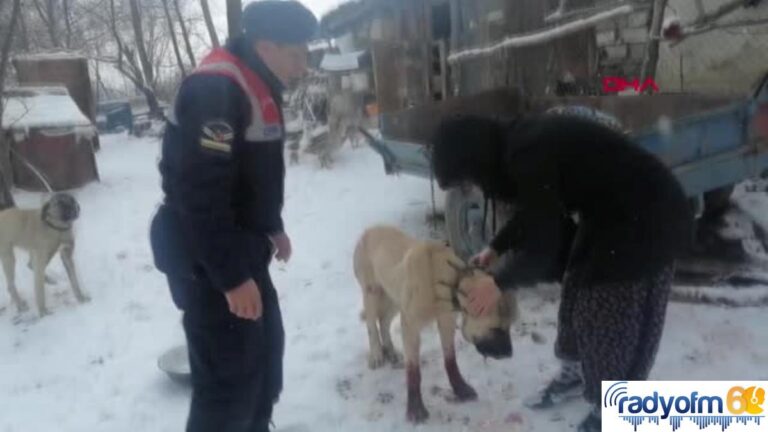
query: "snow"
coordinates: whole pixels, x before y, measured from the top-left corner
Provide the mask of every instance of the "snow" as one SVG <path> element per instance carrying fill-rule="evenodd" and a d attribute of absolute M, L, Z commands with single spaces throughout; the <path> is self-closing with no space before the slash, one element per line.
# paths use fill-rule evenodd
<path fill-rule="evenodd" d="M 6 290 L 0 290 L 0 431 L 44 431 L 177 432 L 184 427 L 190 395 L 188 388 L 174 382 L 156 368 L 158 356 L 183 341 L 179 312 L 173 307 L 162 276 L 154 270 L 147 239 L 148 224 L 160 197 L 156 163 L 160 146 L 155 139 L 112 135 L 103 137 L 98 159 L 102 180 L 75 192 L 82 207 L 82 220 L 78 222 L 76 260 L 82 283 L 93 301 L 83 305 L 75 303 L 58 259 L 49 270 L 59 283 L 48 287 L 49 306 L 54 314 L 38 320 L 32 312 L 18 316 L 9 308 Z M 377 223 L 393 224 L 422 239 L 433 235 L 425 221 L 430 211 L 430 183 L 418 178 L 384 176 L 380 158 L 369 149 L 345 149 L 338 154 L 333 170 L 322 170 L 310 162 L 288 167 L 285 219 L 296 253 L 289 264 L 274 264 L 272 274 L 279 291 L 287 335 L 285 391 L 274 415 L 278 429 L 302 424 L 313 432 L 415 430 L 405 423 L 405 371 L 386 368 L 370 372 L 366 367 L 367 335 L 358 317 L 362 301 L 352 273 L 351 257 L 355 242 L 364 228 Z M 481 398 L 476 403 L 456 404 L 445 401 L 449 386 L 443 370 L 437 332 L 431 328 L 423 333 L 423 393 L 431 418 L 419 431 L 561 432 L 571 430 L 588 410 L 584 402 L 574 401 L 551 411 L 532 412 L 522 402 L 557 371 L 552 346 L 555 339 L 558 286 L 546 285 L 520 291 L 522 317 L 513 330 L 515 355 L 511 360 L 485 362 L 466 342 L 457 338 L 458 364 Z M 768 379 L 768 324 L 764 309 L 719 307 L 674 303 L 669 306 L 667 325 L 652 378 L 684 380 Z M 17 284 L 23 297 L 33 305 L 31 272 L 23 265 L 18 265 Z M 21 206 L 40 206 L 43 195 L 17 193 Z M 755 199 L 768 203 L 765 193 L 755 193 Z M 26 264 L 26 256 L 18 256 L 17 263 Z"/>
<path fill-rule="evenodd" d="M 4 128 L 18 129 L 41 128 L 74 127 L 88 127 L 92 125 L 89 119 L 81 112 L 64 87 L 20 87 L 8 91 L 4 101 L 5 107 L 3 113 L 2 124 Z"/>
<path fill-rule="evenodd" d="M 326 53 L 321 61 L 320 68 L 323 70 L 333 72 L 345 72 L 360 69 L 360 57 L 365 54 L 365 51 L 356 51 L 353 52 L 337 54 L 333 53 Z"/>
<path fill-rule="evenodd" d="M 499 42 L 485 47 L 468 49 L 452 53 L 448 56 L 448 61 L 453 63 L 480 56 L 492 54 L 503 49 L 523 47 L 542 44 L 569 34 L 590 28 L 601 22 L 610 20 L 625 15 L 632 13 L 634 9 L 632 5 L 625 5 L 581 19 L 559 25 L 553 28 L 526 35 L 522 35 L 510 36 Z"/>
<path fill-rule="evenodd" d="M 312 42 L 308 44 L 308 49 L 310 52 L 317 51 L 321 51 L 330 49 L 332 47 L 329 41 L 324 39 L 320 40 L 317 40 Z"/>

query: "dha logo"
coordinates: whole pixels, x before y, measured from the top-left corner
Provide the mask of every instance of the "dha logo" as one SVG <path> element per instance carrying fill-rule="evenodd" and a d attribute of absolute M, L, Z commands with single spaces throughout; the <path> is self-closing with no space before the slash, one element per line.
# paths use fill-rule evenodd
<path fill-rule="evenodd" d="M 630 80 L 623 77 L 611 76 L 602 78 L 603 92 L 606 93 L 619 93 L 631 87 L 637 93 L 641 93 L 650 88 L 653 92 L 657 93 L 660 91 L 659 87 L 652 77 L 646 78 L 644 82 L 641 82 L 639 78 L 634 78 Z"/>
<path fill-rule="evenodd" d="M 724 431 L 733 424 L 734 430 L 768 431 L 768 423 L 763 427 L 755 428 L 763 422 L 766 383 L 746 386 L 731 382 L 630 382 L 603 382 L 603 430 L 619 431 L 629 423 L 637 431 L 637 427 L 645 422 L 661 426 L 660 420 L 667 421 L 674 431 L 685 426 L 693 426 L 695 430 L 703 430 L 711 425 L 720 425 L 720 430 Z M 735 426 L 746 425 L 750 423 L 750 429 L 739 429 Z M 691 425 L 683 424 L 683 419 L 690 420 Z M 658 428 L 649 430 L 668 430 Z"/>

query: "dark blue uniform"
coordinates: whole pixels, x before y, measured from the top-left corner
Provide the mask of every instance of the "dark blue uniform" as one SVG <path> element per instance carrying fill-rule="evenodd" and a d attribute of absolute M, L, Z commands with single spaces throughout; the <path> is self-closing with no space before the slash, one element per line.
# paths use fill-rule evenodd
<path fill-rule="evenodd" d="M 166 274 L 174 302 L 184 313 L 184 325 L 192 366 L 193 398 L 187 431 L 266 431 L 273 405 L 282 390 L 282 359 L 284 348 L 284 334 L 278 301 L 268 270 L 272 254 L 270 235 L 283 231 L 281 215 L 285 169 L 283 157 L 283 122 L 280 111 L 282 85 L 243 40 L 237 40 L 223 49 L 214 50 L 181 85 L 164 137 L 160 167 L 165 198 L 152 223 L 151 238 L 156 266 Z M 255 280 L 262 294 L 263 317 L 256 321 L 241 319 L 230 313 L 224 293 L 251 278 Z"/>

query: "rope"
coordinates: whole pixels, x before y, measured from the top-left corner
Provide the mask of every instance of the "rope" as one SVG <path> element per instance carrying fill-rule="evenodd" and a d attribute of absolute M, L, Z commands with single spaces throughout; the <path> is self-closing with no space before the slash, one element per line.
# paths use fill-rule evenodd
<path fill-rule="evenodd" d="M 434 181 L 434 170 L 432 165 L 430 162 L 430 185 L 431 195 L 432 215 L 432 219 L 431 224 L 433 230 L 437 230 L 437 216 L 436 203 Z"/>
<path fill-rule="evenodd" d="M 36 175 L 41 182 L 48 191 L 50 193 L 54 193 L 54 191 L 50 185 L 50 184 L 46 177 L 24 157 L 19 153 L 11 146 L 9 146 L 10 151 L 14 154 L 14 156 L 18 158 L 29 168 L 32 173 Z"/>

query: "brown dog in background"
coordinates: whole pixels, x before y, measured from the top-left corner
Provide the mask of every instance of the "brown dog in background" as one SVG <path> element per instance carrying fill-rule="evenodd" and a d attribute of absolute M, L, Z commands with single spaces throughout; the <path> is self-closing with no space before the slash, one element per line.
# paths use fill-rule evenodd
<path fill-rule="evenodd" d="M 6 278 L 8 290 L 12 301 L 21 313 L 29 308 L 19 294 L 15 282 L 15 248 L 20 248 L 30 252 L 30 266 L 33 271 L 36 302 L 40 316 L 48 315 L 49 311 L 46 307 L 44 286 L 46 281 L 45 270 L 55 253 L 59 251 L 76 299 L 81 303 L 88 301 L 88 297 L 82 293 L 74 266 L 73 254 L 75 243 L 72 227 L 75 220 L 79 217 L 80 209 L 74 197 L 65 193 L 56 193 L 39 209 L 21 209 L 13 207 L 0 212 L 0 258 Z"/>

